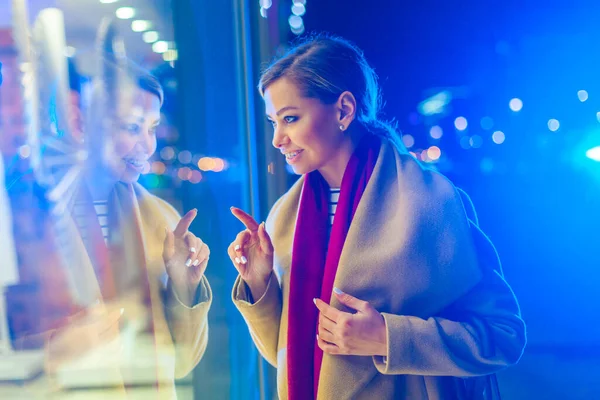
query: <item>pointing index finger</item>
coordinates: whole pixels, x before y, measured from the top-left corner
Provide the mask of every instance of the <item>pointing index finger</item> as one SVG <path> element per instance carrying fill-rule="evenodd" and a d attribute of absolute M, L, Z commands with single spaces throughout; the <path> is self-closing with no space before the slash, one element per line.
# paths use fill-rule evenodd
<path fill-rule="evenodd" d="M 195 218 L 197 214 L 197 210 L 193 209 L 186 213 L 181 219 L 173 232 L 175 236 L 179 236 L 180 237 L 184 235 L 188 230 L 191 224 Z"/>
<path fill-rule="evenodd" d="M 244 224 L 246 228 L 252 232 L 254 232 L 258 231 L 259 225 L 254 219 L 254 218 L 242 210 L 235 207 L 231 207 L 231 211 L 234 216 Z"/>

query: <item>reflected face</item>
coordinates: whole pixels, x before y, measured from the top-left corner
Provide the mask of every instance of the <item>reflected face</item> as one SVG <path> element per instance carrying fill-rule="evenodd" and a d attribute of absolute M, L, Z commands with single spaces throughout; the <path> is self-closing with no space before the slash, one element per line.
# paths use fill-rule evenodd
<path fill-rule="evenodd" d="M 144 170 L 149 159 L 157 149 L 156 129 L 160 122 L 160 100 L 156 95 L 136 87 L 127 98 L 126 105 L 119 107 L 118 114 L 115 120 L 115 127 L 112 133 L 113 145 L 113 153 L 108 155 L 112 158 L 109 166 L 111 174 L 120 181 L 126 183 L 132 183 L 137 181 Z"/>
<path fill-rule="evenodd" d="M 317 170 L 321 170 L 344 156 L 341 151 L 344 140 L 344 134 L 339 128 L 339 115 L 335 105 L 326 105 L 319 100 L 302 96 L 297 86 L 291 81 L 286 78 L 281 78 L 268 86 L 264 93 L 267 118 L 274 128 L 273 146 L 277 148 L 285 155 L 287 163 L 291 165 L 296 174 L 305 174 Z"/>

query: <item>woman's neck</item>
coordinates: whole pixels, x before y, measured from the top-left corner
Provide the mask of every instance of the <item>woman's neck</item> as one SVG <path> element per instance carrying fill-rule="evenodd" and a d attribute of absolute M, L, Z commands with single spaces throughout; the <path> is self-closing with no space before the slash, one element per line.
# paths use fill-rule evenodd
<path fill-rule="evenodd" d="M 342 144 L 337 156 L 320 169 L 319 171 L 328 184 L 330 188 L 341 188 L 342 179 L 348 163 L 358 144 L 362 138 L 366 133 L 358 123 L 357 128 L 351 129 L 346 132 L 347 138 Z"/>
<path fill-rule="evenodd" d="M 100 201 L 107 201 L 111 192 L 117 182 L 117 181 L 106 174 L 106 167 L 92 167 L 87 169 L 86 178 L 87 187 L 93 201 L 99 202 Z"/>

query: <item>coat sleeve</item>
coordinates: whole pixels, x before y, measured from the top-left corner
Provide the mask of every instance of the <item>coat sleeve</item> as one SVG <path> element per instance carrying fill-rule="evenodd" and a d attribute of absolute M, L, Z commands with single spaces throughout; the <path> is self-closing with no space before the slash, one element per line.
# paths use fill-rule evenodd
<path fill-rule="evenodd" d="M 179 379 L 185 377 L 194 369 L 201 359 L 207 349 L 209 331 L 208 320 L 208 313 L 212 303 L 212 291 L 205 274 L 199 283 L 191 308 L 184 304 L 178 297 L 169 280 L 167 278 L 167 286 L 163 296 L 165 316 L 174 347 L 175 355 L 175 378 Z M 157 197 L 153 197 L 157 203 L 161 214 L 165 222 L 154 226 L 157 237 L 162 237 L 165 225 L 173 229 L 182 216 L 167 202 Z M 157 257 L 161 265 L 160 276 L 167 275 L 162 262 L 162 257 Z M 160 252 L 162 253 L 162 246 Z"/>
<path fill-rule="evenodd" d="M 278 268 L 274 264 L 274 270 L 268 282 L 266 290 L 262 297 L 258 299 L 253 299 L 250 289 L 240 275 L 235 282 L 232 293 L 232 299 L 247 324 L 254 343 L 263 357 L 272 365 L 277 367 L 277 358 L 279 338 L 283 306 L 283 293 L 281 288 L 282 274 L 278 273 Z M 266 220 L 266 231 L 272 239 L 278 237 L 281 227 L 286 225 L 277 225 L 281 220 L 281 207 L 285 194 L 272 207 Z M 280 250 L 275 243 L 275 260 Z"/>
<path fill-rule="evenodd" d="M 232 296 L 233 301 L 245 320 L 249 328 L 251 336 L 255 344 L 262 355 L 271 365 L 277 366 L 277 358 L 278 342 L 282 309 L 282 296 L 279 282 L 274 272 L 269 281 L 265 294 L 254 303 L 249 289 L 245 282 L 239 276 L 234 285 Z"/>
<path fill-rule="evenodd" d="M 212 292 L 208 281 L 204 275 L 198 287 L 196 298 L 193 306 L 189 307 L 183 304 L 177 297 L 176 293 L 170 285 L 167 291 L 167 298 L 165 312 L 175 349 L 175 376 L 177 379 L 182 378 L 189 374 L 199 362 L 204 354 L 208 341 L 208 314 L 212 301 Z"/>
<path fill-rule="evenodd" d="M 522 320 L 518 303 L 509 285 L 504 279 L 499 259 L 494 246 L 473 220 L 474 211 L 470 202 L 466 203 L 464 191 L 461 196 L 466 207 L 471 232 L 482 274 L 482 278 L 475 287 L 436 316 L 424 319 L 413 316 L 382 313 L 385 320 L 388 340 L 388 350 L 387 357 L 373 357 L 376 368 L 383 374 L 401 374 L 435 376 L 451 376 L 466 377 L 490 374 L 516 363 L 522 355 L 526 342 L 526 333 L 524 321 Z"/>

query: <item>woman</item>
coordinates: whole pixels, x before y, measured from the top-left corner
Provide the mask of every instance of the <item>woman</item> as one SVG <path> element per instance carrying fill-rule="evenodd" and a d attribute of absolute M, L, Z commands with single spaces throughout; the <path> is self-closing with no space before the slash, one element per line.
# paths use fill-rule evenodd
<path fill-rule="evenodd" d="M 261 77 L 259 88 L 265 101 L 267 117 L 274 127 L 273 144 L 301 178 L 272 208 L 266 222 L 260 225 L 242 210 L 232 208 L 232 212 L 246 226 L 227 250 L 240 275 L 233 288 L 233 300 L 248 324 L 254 341 L 265 358 L 278 368 L 278 395 L 283 399 L 433 399 L 486 398 L 494 395 L 491 374 L 518 361 L 525 345 L 525 329 L 515 297 L 504 280 L 494 248 L 472 220 L 468 219 L 460 193 L 445 177 L 420 165 L 402 146 L 393 128 L 377 119 L 380 103 L 376 77 L 360 50 L 339 37 L 316 36 L 298 45 L 270 66 Z"/>
<path fill-rule="evenodd" d="M 155 363 L 155 379 L 163 398 L 173 398 L 173 378 L 186 376 L 196 365 L 206 349 L 208 333 L 207 315 L 212 299 L 210 287 L 204 275 L 209 258 L 209 247 L 188 230 L 197 213 L 195 209 L 181 217 L 172 206 L 145 190 L 137 181 L 157 147 L 155 132 L 160 120 L 160 110 L 163 100 L 163 89 L 153 76 L 130 64 L 124 71 L 117 69 L 126 79 L 117 86 L 116 101 L 108 102 L 103 92 L 110 84 L 98 84 L 94 89 L 95 100 L 91 110 L 104 113 L 93 121 L 109 121 L 107 135 L 100 130 L 87 132 L 87 140 L 92 141 L 89 160 L 85 173 L 85 183 L 77 193 L 73 215 L 60 229 L 59 236 L 65 239 L 71 261 L 77 256 L 77 268 L 68 268 L 76 305 L 86 308 L 84 312 L 68 318 L 69 323 L 56 328 L 48 342 L 48 361 L 51 371 L 57 371 L 66 361 L 77 357 L 90 348 L 117 338 L 127 347 L 123 325 L 152 340 L 146 348 L 153 354 L 144 356 Z M 123 376 L 136 376 L 136 371 L 125 371 L 131 364 L 123 365 L 117 356 L 114 366 Z M 114 385 L 117 374 L 105 377 Z M 136 346 L 140 337 L 134 337 L 133 342 Z"/>

